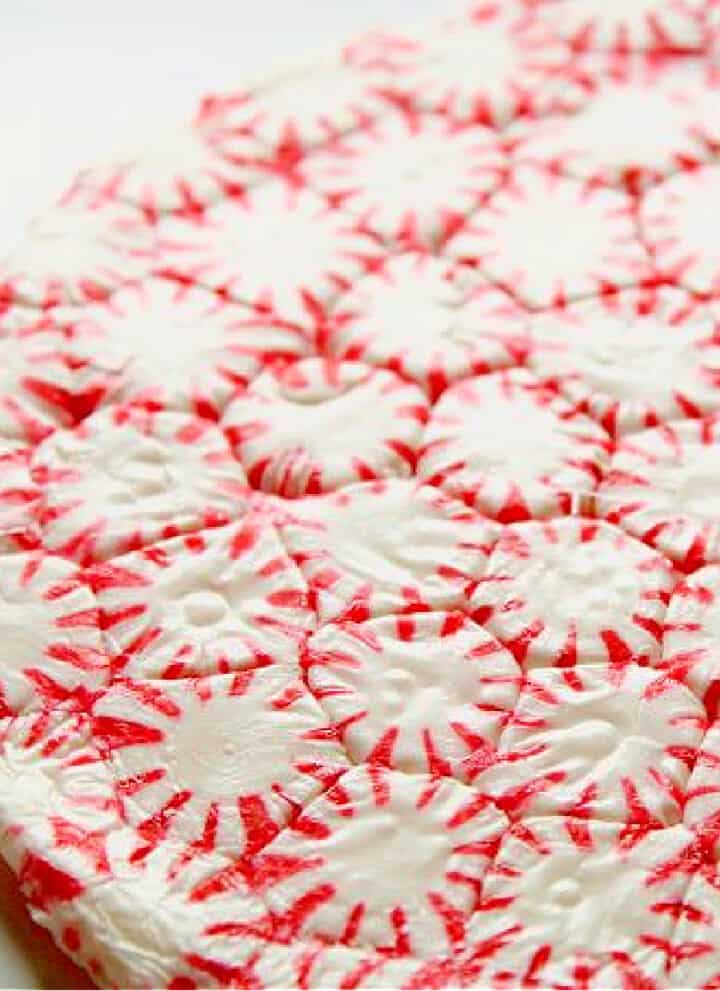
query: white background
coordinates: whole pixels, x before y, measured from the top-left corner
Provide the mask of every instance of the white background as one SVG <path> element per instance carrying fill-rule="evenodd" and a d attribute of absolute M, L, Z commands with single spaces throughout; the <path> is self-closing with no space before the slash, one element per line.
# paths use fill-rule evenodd
<path fill-rule="evenodd" d="M 116 150 L 136 147 L 138 134 L 151 134 L 155 125 L 185 119 L 204 92 L 234 88 L 250 75 L 334 46 L 351 34 L 379 25 L 404 25 L 446 12 L 448 0 L 253 0 L 121 0 L 0 0 L 0 259 L 9 251 L 28 223 L 60 194 L 76 171 L 85 166 L 111 159 Z M 55 961 L 41 965 L 37 944 L 21 919 L 14 899 L 5 896 L 0 907 L 0 987 L 67 987 Z"/>

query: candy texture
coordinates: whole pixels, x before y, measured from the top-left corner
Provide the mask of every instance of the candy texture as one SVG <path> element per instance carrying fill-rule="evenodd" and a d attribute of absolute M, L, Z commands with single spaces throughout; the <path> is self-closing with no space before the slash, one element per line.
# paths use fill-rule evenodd
<path fill-rule="evenodd" d="M 205 97 L 186 122 L 127 142 L 114 161 L 84 170 L 0 269 L 0 847 L 34 916 L 102 988 L 720 988 L 720 138 L 720 3 L 712 0 L 480 0 L 434 27 L 369 33 L 322 60 Z"/>

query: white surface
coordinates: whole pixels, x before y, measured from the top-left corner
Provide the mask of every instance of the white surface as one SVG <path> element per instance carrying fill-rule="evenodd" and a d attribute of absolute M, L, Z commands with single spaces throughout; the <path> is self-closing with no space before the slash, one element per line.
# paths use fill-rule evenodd
<path fill-rule="evenodd" d="M 138 132 L 151 131 L 155 122 L 184 118 L 204 92 L 235 87 L 248 75 L 340 43 L 349 35 L 380 24 L 399 25 L 447 12 L 446 0 L 366 0 L 361 4 L 322 0 L 300 4 L 290 0 L 152 0 L 129 0 L 117 5 L 98 4 L 92 0 L 28 0 L 15 4 L 3 4 L 0 18 L 0 118 L 4 132 L 0 160 L 0 258 L 17 242 L 31 218 L 42 212 L 62 191 L 76 170 L 107 158 Z M 39 973 L 31 958 L 33 947 L 0 918 L 0 987 L 37 988 Z"/>

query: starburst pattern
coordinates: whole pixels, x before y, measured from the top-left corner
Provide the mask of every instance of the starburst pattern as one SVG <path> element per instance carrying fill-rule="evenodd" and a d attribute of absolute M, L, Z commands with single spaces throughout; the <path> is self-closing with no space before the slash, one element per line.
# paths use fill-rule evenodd
<path fill-rule="evenodd" d="M 36 918 L 102 988 L 720 988 L 720 675 L 720 328 L 718 0 L 477 0 L 429 30 L 372 31 L 326 59 L 206 96 L 184 127 L 159 120 L 157 132 L 119 150 L 116 162 L 83 171 L 0 269 L 0 848 Z"/>

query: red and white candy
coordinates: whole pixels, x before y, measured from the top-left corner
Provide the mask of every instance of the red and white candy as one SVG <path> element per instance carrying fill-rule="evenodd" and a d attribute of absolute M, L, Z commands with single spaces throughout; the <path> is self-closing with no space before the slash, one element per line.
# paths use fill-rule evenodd
<path fill-rule="evenodd" d="M 514 651 L 516 657 L 529 667 L 557 667 L 572 672 L 576 665 L 607 664 L 606 678 L 613 684 L 621 684 L 628 666 L 634 662 L 651 663 L 660 656 L 666 608 L 675 583 L 670 564 L 665 558 L 607 523 L 573 518 L 564 518 L 546 522 L 534 521 L 515 524 L 504 529 L 489 559 L 487 568 L 472 597 L 473 616 Z"/>
<path fill-rule="evenodd" d="M 477 0 L 431 28 L 370 32 L 323 60 L 207 95 L 184 127 L 164 127 L 111 163 L 83 171 L 0 268 L 0 847 L 35 918 L 101 988 L 629 988 L 720 987 L 720 437 L 720 251 L 717 231 L 720 200 L 720 3 L 712 0 Z"/>
<path fill-rule="evenodd" d="M 463 380 L 446 391 L 431 412 L 418 463 L 418 475 L 424 482 L 440 486 L 448 493 L 478 508 L 481 512 L 504 523 L 536 517 L 545 517 L 570 512 L 577 497 L 595 489 L 607 460 L 608 436 L 601 428 L 523 368 Z"/>
<path fill-rule="evenodd" d="M 611 292 L 624 287 L 642 284 L 650 273 L 650 260 L 639 238 L 634 219 L 634 202 L 627 194 L 600 184 L 592 185 L 566 177 L 549 163 L 538 165 L 522 164 L 513 169 L 507 179 L 489 199 L 486 208 L 473 214 L 447 247 L 453 257 L 478 269 L 481 273 L 513 294 L 527 306 L 539 308 L 561 306 L 569 300 Z M 553 236 L 556 229 L 562 229 L 562 237 Z"/>
<path fill-rule="evenodd" d="M 434 487 L 418 485 L 416 479 L 391 479 L 348 486 L 335 493 L 287 501 L 276 500 L 265 504 L 291 557 L 296 561 L 306 581 L 321 621 L 344 620 L 362 621 L 375 616 L 462 609 L 483 574 L 489 552 L 499 533 L 498 527 Z"/>
<path fill-rule="evenodd" d="M 390 372 L 355 362 L 340 362 L 309 359 L 286 368 L 268 370 L 255 380 L 245 393 L 232 402 L 223 416 L 223 425 L 253 487 L 289 498 L 331 491 L 352 482 L 407 476 L 413 474 L 423 426 L 427 419 L 427 401 L 420 389 Z"/>
<path fill-rule="evenodd" d="M 95 592 L 102 626 L 115 671 L 131 677 L 183 678 L 277 664 L 291 667 L 298 659 L 298 646 L 315 623 L 305 585 L 272 528 L 248 518 L 241 523 L 169 540 L 83 569 L 82 579 Z"/>
<path fill-rule="evenodd" d="M 104 409 L 87 418 L 74 431 L 58 431 L 36 448 L 32 472 L 42 488 L 40 515 L 46 547 L 82 563 L 108 558 L 165 538 L 226 523 L 242 508 L 246 481 L 241 467 L 232 458 L 227 442 L 218 427 L 208 421 L 185 414 L 143 412 L 120 406 Z"/>
<path fill-rule="evenodd" d="M 631 290 L 607 299 L 590 299 L 573 304 L 561 312 L 534 316 L 529 323 L 528 366 L 542 379 L 553 383 L 573 406 L 597 420 L 613 437 L 646 427 L 653 427 L 681 417 L 696 417 L 716 410 L 720 399 L 720 338 L 715 314 L 678 289 L 664 288 L 651 292 Z"/>

